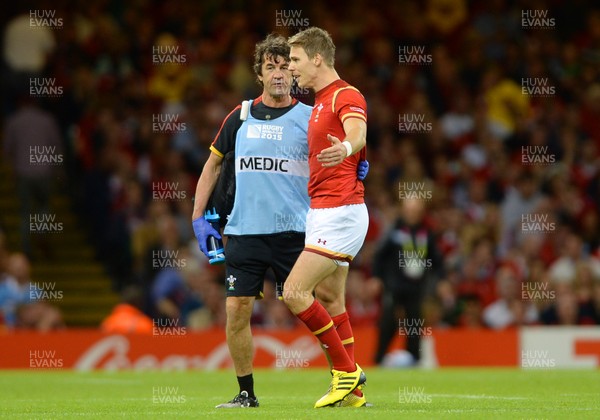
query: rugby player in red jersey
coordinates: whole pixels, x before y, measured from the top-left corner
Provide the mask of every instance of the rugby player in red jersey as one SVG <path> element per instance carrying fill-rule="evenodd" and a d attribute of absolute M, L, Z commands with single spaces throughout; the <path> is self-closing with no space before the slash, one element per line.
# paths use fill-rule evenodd
<path fill-rule="evenodd" d="M 364 185 L 356 177 L 358 162 L 366 156 L 366 101 L 359 91 L 340 78 L 334 67 L 335 46 L 329 34 L 320 28 L 311 27 L 298 33 L 287 40 L 291 48 L 289 69 L 301 88 L 309 88 L 315 91 L 315 103 L 308 125 L 310 210 L 307 215 L 305 246 L 288 277 L 284 286 L 283 299 L 289 308 L 313 333 L 320 341 L 330 360 L 332 377 L 329 391 L 314 404 L 316 408 L 328 406 L 365 406 L 366 401 L 361 389 L 367 377 L 354 360 L 354 339 L 344 300 L 345 286 L 350 261 L 356 256 L 364 241 L 368 226 L 368 214 L 364 199 Z M 312 296 L 315 290 L 321 301 L 326 300 L 327 309 Z"/>

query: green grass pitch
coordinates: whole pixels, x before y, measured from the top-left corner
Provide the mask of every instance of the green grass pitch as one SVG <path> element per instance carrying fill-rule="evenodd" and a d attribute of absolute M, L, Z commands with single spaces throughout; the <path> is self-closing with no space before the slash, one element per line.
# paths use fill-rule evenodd
<path fill-rule="evenodd" d="M 329 375 L 325 369 L 273 370 L 256 370 L 255 386 L 261 406 L 257 409 L 214 409 L 215 405 L 229 400 L 236 394 L 237 388 L 233 371 L 161 372 L 106 372 L 80 373 L 69 371 L 0 371 L 0 418 L 15 419 L 89 418 L 168 419 L 188 418 L 314 419 L 362 418 L 385 419 L 558 419 L 600 419 L 600 372 L 593 370 L 569 370 L 467 369 L 411 370 L 384 370 L 371 368 L 366 370 L 368 378 L 365 393 L 374 406 L 365 408 L 312 408 L 315 401 L 328 389 Z"/>

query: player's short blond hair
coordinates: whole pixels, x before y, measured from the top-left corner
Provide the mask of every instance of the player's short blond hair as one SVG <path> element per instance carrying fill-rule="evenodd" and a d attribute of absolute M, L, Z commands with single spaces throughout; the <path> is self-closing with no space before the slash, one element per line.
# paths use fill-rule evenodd
<path fill-rule="evenodd" d="M 310 27 L 291 36 L 288 40 L 288 44 L 291 46 L 295 46 L 302 47 L 310 59 L 314 58 L 319 53 L 327 66 L 333 68 L 335 59 L 335 46 L 329 33 L 321 28 L 315 27 Z"/>

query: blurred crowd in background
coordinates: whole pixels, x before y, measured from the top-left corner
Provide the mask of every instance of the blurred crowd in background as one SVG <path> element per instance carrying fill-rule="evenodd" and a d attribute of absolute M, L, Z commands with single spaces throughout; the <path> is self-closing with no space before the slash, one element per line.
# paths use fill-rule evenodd
<path fill-rule="evenodd" d="M 393 278 L 393 266 L 402 278 L 396 258 L 386 272 L 373 266 L 379 247 L 397 231 L 397 219 L 405 219 L 402 192 L 418 186 L 424 206 L 416 222 L 433 235 L 439 263 L 423 275 L 422 311 L 427 325 L 439 327 L 486 327 L 499 329 L 517 325 L 555 324 L 566 325 L 600 324 L 600 9 L 595 1 L 467 0 L 390 1 L 374 6 L 366 0 L 328 2 L 93 0 L 36 2 L 36 9 L 53 9 L 66 22 L 61 29 L 39 29 L 29 39 L 17 41 L 14 34 L 27 33 L 29 5 L 5 5 L 12 13 L 5 18 L 2 78 L 7 95 L 2 98 L 3 125 L 21 109 L 19 82 L 34 77 L 54 78 L 65 93 L 38 104 L 60 129 L 69 190 L 91 240 L 120 292 L 136 285 L 143 293 L 140 305 L 149 317 L 182 317 L 188 326 L 201 328 L 224 324 L 224 269 L 209 266 L 198 248 L 191 228 L 192 198 L 208 149 L 225 116 L 240 102 L 261 93 L 251 68 L 254 45 L 272 31 L 288 36 L 310 25 L 329 30 L 337 47 L 335 66 L 341 77 L 361 90 L 368 103 L 368 158 L 371 170 L 365 182 L 370 224 L 367 241 L 351 268 L 347 286 L 347 305 L 354 326 L 378 323 L 383 297 L 394 292 Z M 253 324 L 280 328 L 293 327 L 295 320 L 275 297 L 275 285 L 267 278 L 264 300 L 256 306 Z M 188 262 L 184 268 L 155 269 L 152 262 L 153 251 L 175 251 Z M 546 11 L 548 20 L 535 27 L 524 27 L 522 10 Z M 400 57 L 407 46 L 420 53 L 423 62 L 410 64 Z M 157 130 L 155 123 L 168 115 L 177 117 L 172 130 Z M 426 129 L 402 130 L 402 123 L 421 117 Z M 546 94 L 524 94 L 523 86 L 542 83 Z M 300 26 L 283 26 L 281 16 L 296 16 Z M 312 96 L 296 90 L 300 100 L 310 103 Z M 168 200 L 155 192 L 168 190 L 174 188 Z M 170 54 L 172 63 L 161 63 L 162 57 Z"/>

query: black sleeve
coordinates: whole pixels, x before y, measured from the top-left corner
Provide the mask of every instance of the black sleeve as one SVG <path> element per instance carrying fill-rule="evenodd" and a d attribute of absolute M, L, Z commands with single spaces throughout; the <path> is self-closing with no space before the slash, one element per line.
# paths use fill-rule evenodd
<path fill-rule="evenodd" d="M 222 161 L 220 174 L 214 189 L 207 203 L 207 209 L 212 209 L 214 208 L 220 217 L 220 226 L 224 228 L 231 213 L 234 205 L 236 188 L 235 167 L 235 162 L 234 149 L 225 154 Z"/>
<path fill-rule="evenodd" d="M 228 153 L 234 151 L 237 132 L 243 123 L 240 119 L 241 109 L 241 105 L 239 105 L 230 112 L 224 120 L 216 136 L 211 145 L 211 150 L 223 158 Z"/>
<path fill-rule="evenodd" d="M 225 118 L 211 146 L 211 151 L 223 158 L 220 174 L 214 189 L 207 203 L 207 209 L 215 209 L 220 216 L 220 223 L 221 227 L 225 226 L 227 222 L 227 218 L 231 213 L 234 203 L 236 186 L 235 173 L 235 146 L 237 131 L 243 123 L 240 119 L 241 105 L 239 105 Z"/>

